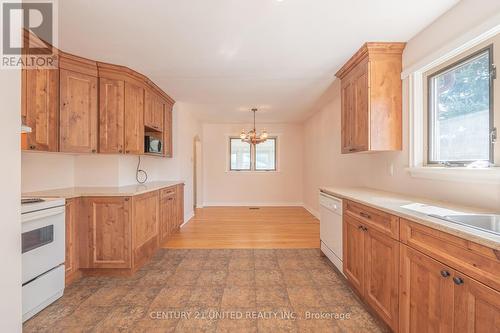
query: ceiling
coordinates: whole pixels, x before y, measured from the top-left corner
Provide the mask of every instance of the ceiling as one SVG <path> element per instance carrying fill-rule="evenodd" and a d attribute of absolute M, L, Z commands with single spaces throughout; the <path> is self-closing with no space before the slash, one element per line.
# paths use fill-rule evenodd
<path fill-rule="evenodd" d="M 114 0 L 59 0 L 59 45 L 61 49 L 101 61 L 126 65 L 148 76 L 178 102 L 190 103 L 198 119 L 207 122 L 242 122 L 251 120 L 250 107 L 259 107 L 263 112 L 258 115 L 258 120 L 268 122 L 294 122 L 303 120 L 314 102 L 334 80 L 334 74 L 351 55 L 366 41 L 406 41 L 459 1 L 456 0 L 421 0 L 417 1 L 385 0 L 149 0 L 134 1 Z"/>

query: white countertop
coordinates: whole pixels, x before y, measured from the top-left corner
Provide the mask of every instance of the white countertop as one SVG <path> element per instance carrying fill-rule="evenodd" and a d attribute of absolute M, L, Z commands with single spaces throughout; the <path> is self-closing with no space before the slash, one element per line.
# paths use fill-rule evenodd
<path fill-rule="evenodd" d="M 185 183 L 182 181 L 157 181 L 143 184 L 132 185 L 116 187 L 75 187 L 29 192 L 22 193 L 22 197 L 44 197 L 49 198 L 53 197 L 70 199 L 68 198 L 103 196 L 134 196 L 176 185 Z"/>
<path fill-rule="evenodd" d="M 376 190 L 367 188 L 353 187 L 327 187 L 320 187 L 321 191 L 336 197 L 353 201 L 375 208 L 430 227 L 495 249 L 500 251 L 500 236 L 473 228 L 431 217 L 422 212 L 415 211 L 403 207 L 414 203 L 436 206 L 442 208 L 465 213 L 499 213 L 476 208 L 453 204 L 395 193 Z"/>

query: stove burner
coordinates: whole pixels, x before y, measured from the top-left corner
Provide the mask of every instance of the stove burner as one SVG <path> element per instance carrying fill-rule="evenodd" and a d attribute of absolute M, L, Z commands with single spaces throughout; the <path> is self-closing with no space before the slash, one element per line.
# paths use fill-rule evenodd
<path fill-rule="evenodd" d="M 21 204 L 28 204 L 35 203 L 44 202 L 44 200 L 40 198 L 22 198 L 21 200 Z"/>

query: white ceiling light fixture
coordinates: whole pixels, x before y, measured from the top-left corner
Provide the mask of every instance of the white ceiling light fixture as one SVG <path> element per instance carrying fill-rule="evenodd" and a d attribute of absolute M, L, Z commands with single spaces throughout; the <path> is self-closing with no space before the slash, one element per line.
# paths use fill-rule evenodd
<path fill-rule="evenodd" d="M 256 113 L 258 110 L 257 108 L 253 108 L 251 111 L 253 112 L 253 129 L 252 129 L 247 133 L 243 128 L 240 137 L 243 142 L 247 142 L 254 145 L 265 142 L 268 138 L 268 134 L 266 130 L 264 129 L 261 133 L 257 134 L 256 127 L 256 123 L 255 119 L 256 117 Z"/>

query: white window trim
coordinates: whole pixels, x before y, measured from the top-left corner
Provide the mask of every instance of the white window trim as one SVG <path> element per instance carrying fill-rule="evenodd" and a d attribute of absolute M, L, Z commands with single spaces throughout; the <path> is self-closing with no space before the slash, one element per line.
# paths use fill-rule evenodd
<path fill-rule="evenodd" d="M 269 138 L 276 138 L 276 162 L 275 160 L 276 166 L 276 170 L 230 170 L 230 151 L 228 148 L 226 155 L 225 172 L 229 175 L 265 175 L 281 173 L 281 167 L 280 158 L 281 150 L 280 148 L 281 142 L 279 133 L 269 133 Z M 237 136 L 233 134 L 226 134 L 226 143 L 232 138 L 236 138 Z"/>
<path fill-rule="evenodd" d="M 454 58 L 500 33 L 500 25 L 497 19 L 484 23 L 468 33 L 462 35 L 436 52 L 402 72 L 401 77 L 403 81 L 403 89 L 408 92 L 407 98 L 409 125 L 409 166 L 407 170 L 412 177 L 442 180 L 474 182 L 496 184 L 500 184 L 500 167 L 494 167 L 486 169 L 477 169 L 462 167 L 451 168 L 432 166 L 426 166 L 424 158 L 425 141 L 424 136 L 426 123 L 424 122 L 426 109 L 424 105 L 425 96 L 424 83 L 424 73 Z"/>

